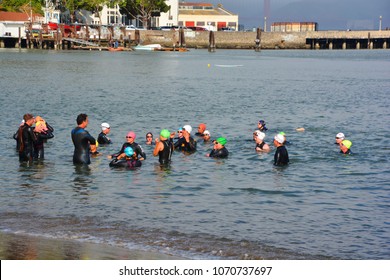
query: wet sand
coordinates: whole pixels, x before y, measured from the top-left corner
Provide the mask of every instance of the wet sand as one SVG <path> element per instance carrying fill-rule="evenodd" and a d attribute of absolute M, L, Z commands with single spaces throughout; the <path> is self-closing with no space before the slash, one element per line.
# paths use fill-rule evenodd
<path fill-rule="evenodd" d="M 134 250 L 102 244 L 95 243 L 56 239 L 17 234 L 4 233 L 0 232 L 0 259 L 5 260 L 178 260 L 183 258 L 165 254 L 138 250 Z"/>

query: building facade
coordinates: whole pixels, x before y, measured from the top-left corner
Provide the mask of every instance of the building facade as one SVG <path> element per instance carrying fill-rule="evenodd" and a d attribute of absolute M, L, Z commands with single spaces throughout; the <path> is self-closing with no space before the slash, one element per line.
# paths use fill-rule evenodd
<path fill-rule="evenodd" d="M 238 15 L 231 12 L 223 8 L 222 4 L 218 4 L 215 8 L 211 3 L 207 3 L 180 2 L 178 12 L 178 26 L 195 27 L 202 27 L 212 31 L 216 31 L 225 29 L 230 30 L 238 30 Z"/>
<path fill-rule="evenodd" d="M 318 29 L 318 24 L 315 22 L 273 22 L 271 26 L 271 32 L 300 32 L 313 31 L 317 31 Z"/>

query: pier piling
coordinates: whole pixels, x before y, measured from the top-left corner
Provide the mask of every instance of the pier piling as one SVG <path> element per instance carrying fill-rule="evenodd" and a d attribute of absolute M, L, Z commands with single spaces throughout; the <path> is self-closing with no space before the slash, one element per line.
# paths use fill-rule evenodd
<path fill-rule="evenodd" d="M 216 48 L 215 44 L 215 40 L 214 33 L 213 31 L 209 31 L 209 42 L 208 51 L 211 52 L 215 52 L 215 48 Z"/>

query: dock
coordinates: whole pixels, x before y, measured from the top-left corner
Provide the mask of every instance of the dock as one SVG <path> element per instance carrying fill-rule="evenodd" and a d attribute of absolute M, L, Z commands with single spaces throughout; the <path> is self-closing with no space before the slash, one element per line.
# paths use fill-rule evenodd
<path fill-rule="evenodd" d="M 390 49 L 390 30 L 368 30 L 366 31 L 317 31 L 295 32 L 227 32 L 219 31 L 213 32 L 213 49 L 254 49 L 258 51 L 261 49 L 307 49 L 318 50 L 325 49 L 329 50 L 344 49 Z M 66 37 L 59 31 L 53 33 L 49 36 L 41 33 L 35 36 L 28 36 L 16 38 L 8 37 L 0 37 L 0 48 L 33 48 L 62 50 L 69 49 L 107 50 L 111 46 L 113 41 L 118 41 L 120 47 L 129 50 L 141 42 L 144 44 L 159 44 L 165 48 L 171 48 L 176 50 L 175 47 L 180 46 L 177 38 L 181 38 L 181 43 L 185 43 L 185 48 L 200 48 L 206 49 L 210 48 L 210 32 L 206 31 L 185 31 L 180 34 L 178 30 L 167 31 L 155 30 L 135 30 L 124 32 L 119 37 L 109 36 L 104 38 L 95 36 L 80 36 L 76 33 Z"/>

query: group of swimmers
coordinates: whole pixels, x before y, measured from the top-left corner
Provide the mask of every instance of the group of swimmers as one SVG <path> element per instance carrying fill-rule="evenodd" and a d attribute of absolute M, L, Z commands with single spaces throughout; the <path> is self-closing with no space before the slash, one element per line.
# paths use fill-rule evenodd
<path fill-rule="evenodd" d="M 44 157 L 44 146 L 43 144 L 46 140 L 54 137 L 53 133 L 54 129 L 43 119 L 39 116 L 35 117 L 31 114 L 24 114 L 22 122 L 18 130 L 14 135 L 14 138 L 17 142 L 17 146 L 20 161 L 29 161 Z M 97 150 L 98 145 L 112 144 L 111 140 L 108 136 L 111 128 L 109 124 L 105 122 L 101 124 L 101 131 L 96 140 L 86 129 L 89 122 L 87 114 L 79 114 L 76 119 L 77 125 L 71 132 L 71 137 L 74 145 L 73 164 L 91 164 L 90 156 L 99 154 Z M 192 153 L 196 151 L 197 147 L 197 141 L 191 136 L 192 128 L 190 125 L 185 125 L 177 130 L 177 134 L 166 129 L 161 130 L 158 138 L 154 139 L 154 145 L 153 156 L 158 156 L 160 165 L 166 165 L 170 164 L 172 154 L 174 150 Z M 135 142 L 136 136 L 135 131 L 129 131 L 126 136 L 126 141 L 121 147 L 120 151 L 109 156 L 111 160 L 110 167 L 141 167 L 142 161 L 146 159 L 146 155 L 141 146 Z M 284 132 L 280 132 L 273 137 L 273 143 L 276 148 L 274 159 L 274 165 L 279 166 L 287 165 L 289 162 L 289 156 L 286 147 L 289 143 Z M 270 152 L 270 146 L 264 142 L 265 132 L 268 130 L 264 120 L 259 120 L 257 129 L 253 132 L 253 139 L 256 143 L 255 150 L 259 152 Z M 212 141 L 213 145 L 213 149 L 205 156 L 216 158 L 224 158 L 228 157 L 229 153 L 225 146 L 227 142 L 225 137 L 220 137 Z M 340 153 L 349 154 L 352 142 L 346 139 L 343 133 L 336 134 L 336 142 L 340 147 Z M 202 138 L 204 142 L 211 142 L 210 132 L 206 128 L 205 124 L 201 122 L 195 135 Z M 146 135 L 146 145 L 153 145 L 153 134 L 149 131 Z M 298 131 L 303 131 L 303 128 L 299 128 Z"/>
<path fill-rule="evenodd" d="M 44 119 L 39 116 L 34 117 L 32 114 L 25 114 L 21 123 L 17 131 L 13 136 L 16 141 L 16 148 L 19 153 L 19 157 L 20 161 L 31 161 L 34 159 L 40 159 L 44 158 L 44 144 L 47 140 L 54 137 L 54 130 Z M 36 125 L 33 127 L 34 123 Z"/>

